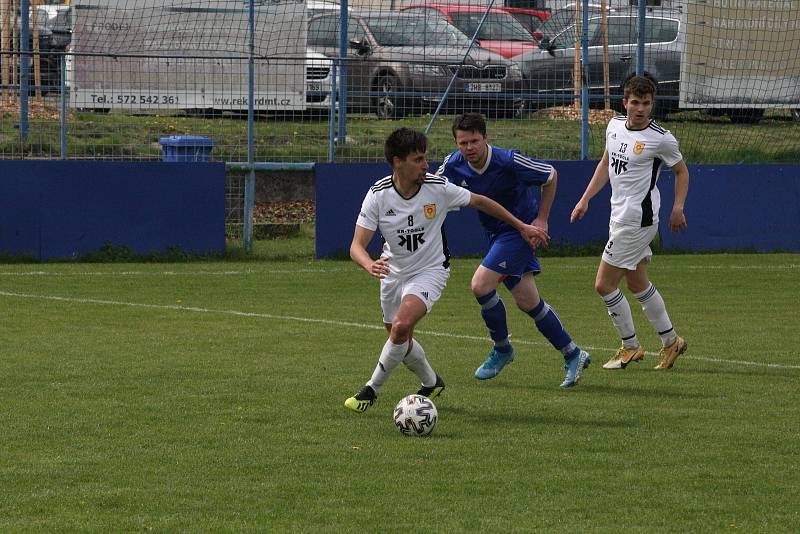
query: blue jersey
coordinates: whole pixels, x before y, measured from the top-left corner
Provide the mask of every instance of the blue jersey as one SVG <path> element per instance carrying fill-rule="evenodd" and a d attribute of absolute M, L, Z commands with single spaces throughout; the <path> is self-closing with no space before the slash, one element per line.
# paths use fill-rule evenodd
<path fill-rule="evenodd" d="M 554 172 L 553 166 L 520 154 L 518 150 L 489 146 L 487 161 L 483 169 L 474 169 L 458 150 L 446 157 L 435 174 L 447 177 L 450 181 L 475 193 L 487 196 L 501 205 L 523 222 L 530 224 L 538 214 L 538 203 L 535 188 L 549 182 Z M 505 222 L 478 211 L 478 215 L 482 225 L 489 234 L 489 238 L 494 239 L 498 234 L 517 231 Z"/>

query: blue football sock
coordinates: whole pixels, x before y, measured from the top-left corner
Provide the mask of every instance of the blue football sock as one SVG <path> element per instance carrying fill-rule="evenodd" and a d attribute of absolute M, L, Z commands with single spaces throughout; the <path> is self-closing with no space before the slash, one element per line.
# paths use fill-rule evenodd
<path fill-rule="evenodd" d="M 484 321 L 496 346 L 503 351 L 502 347 L 508 347 L 508 330 L 506 318 L 506 311 L 503 301 L 494 289 L 493 290 L 486 295 L 477 298 L 478 303 L 481 305 L 481 314 Z"/>
<path fill-rule="evenodd" d="M 533 318 L 538 329 L 550 342 L 557 350 L 561 351 L 566 359 L 577 350 L 577 345 L 573 342 L 556 313 L 544 300 L 540 300 L 539 304 L 526 313 Z"/>

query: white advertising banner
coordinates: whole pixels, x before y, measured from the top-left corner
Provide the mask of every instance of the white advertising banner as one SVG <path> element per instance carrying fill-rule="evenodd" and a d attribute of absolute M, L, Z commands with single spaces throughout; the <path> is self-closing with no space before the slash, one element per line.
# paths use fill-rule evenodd
<path fill-rule="evenodd" d="M 126 109 L 132 110 L 186 109 L 246 110 L 248 106 L 249 2 L 245 0 L 224 1 L 214 0 L 75 0 L 74 5 L 74 29 L 68 71 L 71 106 L 77 108 Z M 254 109 L 259 110 L 301 110 L 305 108 L 305 71 L 306 35 L 305 2 L 301 0 L 259 0 L 255 8 L 254 57 Z"/>
<path fill-rule="evenodd" d="M 775 107 L 797 107 L 800 102 L 800 0 L 706 0 L 702 2 L 687 2 L 685 11 L 686 44 L 681 66 L 680 107 L 762 108 Z"/>

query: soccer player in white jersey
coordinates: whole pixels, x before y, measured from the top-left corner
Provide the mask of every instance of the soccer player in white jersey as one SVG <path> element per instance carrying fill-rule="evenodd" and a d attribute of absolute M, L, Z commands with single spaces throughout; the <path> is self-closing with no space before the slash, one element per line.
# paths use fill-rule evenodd
<path fill-rule="evenodd" d="M 622 340 L 622 345 L 616 353 L 603 367 L 607 369 L 623 369 L 632 361 L 640 361 L 645 353 L 636 335 L 630 305 L 618 285 L 625 278 L 628 288 L 640 303 L 645 315 L 661 337 L 660 361 L 655 369 L 670 369 L 679 355 L 685 352 L 688 343 L 678 336 L 669 317 L 662 296 L 649 280 L 648 267 L 652 253 L 649 245 L 657 233 L 660 196 L 656 183 L 662 166 L 666 164 L 675 174 L 675 197 L 668 225 L 674 234 L 687 228 L 684 206 L 688 191 L 689 173 L 674 136 L 650 119 L 656 90 L 655 84 L 645 76 L 634 76 L 625 82 L 623 103 L 628 115 L 613 118 L 606 129 L 606 149 L 583 195 L 572 211 L 570 222 L 583 218 L 589 207 L 589 201 L 610 181 L 612 190 L 609 235 L 596 275 L 595 288 L 605 303 L 610 317 Z"/>
<path fill-rule="evenodd" d="M 534 277 L 542 272 L 535 252 L 506 223 L 491 216 L 479 214 L 481 224 L 485 229 L 489 250 L 473 275 L 471 289 L 481 309 L 481 314 L 494 345 L 487 358 L 475 372 L 476 378 L 483 380 L 496 377 L 504 367 L 514 359 L 515 353 L 510 343 L 505 305 L 496 288 L 502 282 L 511 293 L 518 308 L 529 316 L 543 336 L 563 355 L 565 376 L 559 387 L 568 388 L 577 384 L 584 370 L 590 363 L 590 355 L 574 342 L 555 311 L 540 295 Z M 437 173 L 474 193 L 482 194 L 498 202 L 520 219 L 547 231 L 549 214 L 555 195 L 557 179 L 556 170 L 549 164 L 529 158 L 517 150 L 507 149 L 488 144 L 485 119 L 478 113 L 466 113 L 455 118 L 452 128 L 452 133 L 458 149 L 446 157 Z M 534 191 L 537 187 L 541 192 L 541 199 L 537 200 Z"/>
<path fill-rule="evenodd" d="M 449 255 L 442 226 L 448 212 L 466 206 L 472 207 L 504 221 L 517 230 L 531 247 L 548 241 L 547 231 L 524 223 L 494 201 L 454 185 L 443 178 L 428 174 L 427 139 L 423 133 L 406 128 L 400 128 L 389 135 L 385 143 L 385 157 L 392 167 L 393 174 L 377 181 L 366 194 L 356 224 L 350 251 L 351 258 L 372 276 L 380 279 L 380 297 L 384 324 L 389 334 L 371 378 L 359 392 L 345 401 L 345 407 L 361 413 L 374 403 L 381 389 L 399 363 L 403 362 L 420 380 L 422 386 L 417 393 L 433 399 L 446 387 L 443 381 L 432 369 L 421 346 L 413 336 L 414 327 L 428 312 L 441 295 L 449 276 Z M 375 232 L 379 230 L 385 241 L 381 257 L 374 261 L 366 249 Z"/>

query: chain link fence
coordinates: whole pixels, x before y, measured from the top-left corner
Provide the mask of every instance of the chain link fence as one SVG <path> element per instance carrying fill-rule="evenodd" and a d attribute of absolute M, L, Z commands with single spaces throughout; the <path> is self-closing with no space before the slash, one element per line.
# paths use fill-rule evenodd
<path fill-rule="evenodd" d="M 334 1 L 194 0 L 76 0 L 69 4 L 31 0 L 0 0 L 0 158 L 25 159 L 35 158 L 161 160 L 160 137 L 171 135 L 201 135 L 214 139 L 213 159 L 234 167 L 306 168 L 321 161 L 356 162 L 381 161 L 384 137 L 400 124 L 426 130 L 431 138 L 430 160 L 438 160 L 453 149 L 450 127 L 454 113 L 479 110 L 490 118 L 490 141 L 520 149 L 538 159 L 565 160 L 601 157 L 608 118 L 622 111 L 621 82 L 642 68 L 658 82 L 656 118 L 677 136 L 689 163 L 795 162 L 800 151 L 800 0 L 648 0 L 646 8 L 619 0 L 568 2 L 560 0 L 517 0 L 430 4 L 405 0 L 350 1 L 346 8 Z M 236 179 L 230 188 L 232 218 L 246 188 Z"/>

